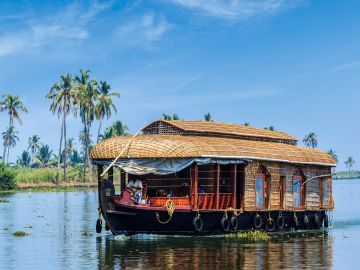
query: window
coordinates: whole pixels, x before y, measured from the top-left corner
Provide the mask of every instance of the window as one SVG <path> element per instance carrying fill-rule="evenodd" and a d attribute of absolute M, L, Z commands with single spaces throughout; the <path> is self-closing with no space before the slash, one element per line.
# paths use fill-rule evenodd
<path fill-rule="evenodd" d="M 294 208 L 301 208 L 305 206 L 305 195 L 306 197 L 305 191 L 304 178 L 301 176 L 296 175 L 294 176 L 293 177 L 293 202 Z"/>
<path fill-rule="evenodd" d="M 321 200 L 321 207 L 328 206 L 330 205 L 330 179 L 326 178 L 320 180 Z"/>
<path fill-rule="evenodd" d="M 279 189 L 279 205 L 280 209 L 283 209 L 284 207 L 285 188 L 285 184 L 286 178 L 285 176 L 280 176 Z"/>
<path fill-rule="evenodd" d="M 265 207 L 265 177 L 263 176 L 257 176 L 256 179 L 256 207 Z"/>
<path fill-rule="evenodd" d="M 294 206 L 295 208 L 299 208 L 301 205 L 301 178 L 297 177 L 294 177 L 293 182 L 293 190 Z"/>

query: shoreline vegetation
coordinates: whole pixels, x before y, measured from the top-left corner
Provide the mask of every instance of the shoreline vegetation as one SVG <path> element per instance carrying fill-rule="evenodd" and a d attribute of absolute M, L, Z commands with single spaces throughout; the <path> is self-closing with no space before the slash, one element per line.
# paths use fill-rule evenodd
<path fill-rule="evenodd" d="M 340 171 L 342 172 L 337 172 L 336 175 L 333 176 L 333 180 L 337 180 L 354 179 L 360 179 L 360 171 L 349 171 L 351 172 L 345 171 Z"/>

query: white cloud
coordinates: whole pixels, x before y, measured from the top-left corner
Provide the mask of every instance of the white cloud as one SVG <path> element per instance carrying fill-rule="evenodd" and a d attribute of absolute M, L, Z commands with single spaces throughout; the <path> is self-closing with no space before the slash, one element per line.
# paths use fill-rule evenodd
<path fill-rule="evenodd" d="M 176 4 L 192 10 L 198 10 L 209 16 L 217 17 L 230 20 L 244 20 L 252 18 L 258 16 L 262 16 L 271 15 L 280 11 L 295 7 L 303 3 L 307 0 L 169 0 Z"/>
<path fill-rule="evenodd" d="M 112 3 L 108 2 L 104 4 L 100 4 L 96 2 L 92 2 L 90 6 L 86 8 L 75 3 L 68 6 L 56 13 L 51 15 L 28 19 L 25 23 L 26 27 L 16 32 L 4 33 L 0 38 L 0 57 L 10 54 L 38 49 L 54 43 L 56 46 L 65 45 L 69 43 L 83 40 L 89 37 L 89 33 L 87 27 L 88 23 L 102 11 L 110 7 Z"/>
<path fill-rule="evenodd" d="M 118 28 L 115 35 L 123 46 L 140 46 L 150 48 L 152 48 L 154 42 L 159 41 L 167 31 L 172 28 L 172 24 L 169 23 L 164 16 L 156 15 L 153 13 L 149 13 L 144 15 L 143 14 L 140 18 L 136 18 L 129 22 L 119 27 Z"/>

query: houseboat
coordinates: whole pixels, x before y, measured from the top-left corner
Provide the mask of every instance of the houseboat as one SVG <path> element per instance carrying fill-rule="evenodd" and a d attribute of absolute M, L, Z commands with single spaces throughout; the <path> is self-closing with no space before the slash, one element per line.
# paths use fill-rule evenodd
<path fill-rule="evenodd" d="M 94 146 L 90 156 L 93 165 L 97 166 L 98 177 L 99 217 L 96 231 L 101 232 L 102 224 L 114 234 L 154 233 L 159 234 L 213 234 L 233 232 L 250 229 L 263 229 L 269 231 L 292 229 L 317 229 L 329 226 L 329 213 L 334 207 L 332 192 L 332 169 L 337 165 L 330 155 L 319 150 L 298 146 L 296 138 L 285 133 L 235 124 L 193 120 L 157 120 L 146 126 L 138 133 L 132 136 L 120 136 L 104 140 Z M 128 183 L 141 182 L 142 192 L 138 193 Z M 142 198 L 135 198 L 139 193 Z"/>

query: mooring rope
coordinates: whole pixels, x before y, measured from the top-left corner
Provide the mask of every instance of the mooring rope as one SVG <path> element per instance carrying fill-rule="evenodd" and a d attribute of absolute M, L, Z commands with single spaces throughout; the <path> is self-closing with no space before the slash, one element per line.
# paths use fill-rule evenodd
<path fill-rule="evenodd" d="M 168 220 L 164 221 L 161 221 L 160 218 L 159 212 L 156 212 L 156 217 L 159 223 L 164 224 L 168 223 L 171 219 L 175 210 L 175 205 L 171 199 L 168 199 L 165 204 L 165 206 L 167 209 L 168 214 L 169 216 Z"/>

